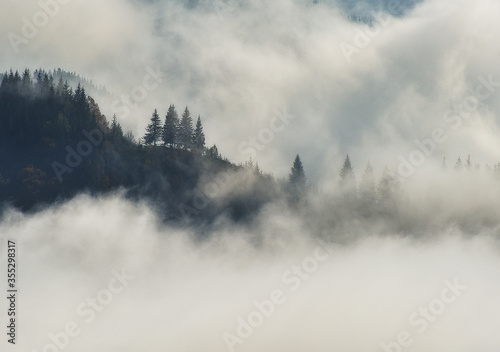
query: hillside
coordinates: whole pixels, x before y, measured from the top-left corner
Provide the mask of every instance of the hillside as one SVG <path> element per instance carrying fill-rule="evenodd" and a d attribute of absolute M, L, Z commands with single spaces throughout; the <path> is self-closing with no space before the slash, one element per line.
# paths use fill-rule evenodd
<path fill-rule="evenodd" d="M 52 74 L 39 70 L 33 78 L 27 69 L 22 75 L 11 72 L 5 75 L 0 88 L 0 199 L 24 210 L 29 210 L 36 206 L 69 198 L 82 191 L 98 194 L 125 188 L 127 196 L 152 201 L 159 206 L 166 219 L 192 218 L 205 221 L 224 213 L 237 220 L 245 218 L 270 199 L 273 193 L 268 191 L 277 187 L 275 181 L 259 172 L 253 175 L 251 184 L 267 187 L 264 193 L 251 188 L 244 191 L 252 195 L 242 202 L 240 192 L 224 193 L 224 199 L 209 206 L 192 203 L 199 202 L 199 187 L 216 182 L 220 174 L 242 173 L 245 169 L 221 158 L 216 147 L 195 149 L 179 145 L 163 146 L 138 144 L 130 133 L 124 134 L 116 117 L 110 122 L 100 111 L 98 106 L 80 84 L 74 91 L 60 76 L 58 82 Z M 224 181 L 224 187 L 229 189 L 229 182 Z"/>
<path fill-rule="evenodd" d="M 416 235 L 429 228 L 441 230 L 451 223 L 470 232 L 475 232 L 484 227 L 497 226 L 498 218 L 494 208 L 479 200 L 472 209 L 462 208 L 459 201 L 448 206 L 449 212 L 438 221 L 434 220 L 435 207 L 445 204 L 458 195 L 465 197 L 465 193 L 455 191 L 463 187 L 474 188 L 473 194 L 494 194 L 499 186 L 500 164 L 481 166 L 472 162 L 470 155 L 464 161 L 459 157 L 453 168 L 447 168 L 444 158 L 442 168 L 433 175 L 433 187 L 442 188 L 445 183 L 449 189 L 437 198 L 431 206 L 414 191 L 412 196 L 404 181 L 411 176 L 393 172 L 386 168 L 377 179 L 370 162 L 357 178 L 348 154 L 335 181 L 338 186 L 328 191 L 320 190 L 307 178 L 300 157 L 296 156 L 287 181 L 262 172 L 251 160 L 240 166 L 221 157 L 216 145 L 206 148 L 202 122 L 199 117 L 195 126 L 187 106 L 180 115 L 172 104 L 166 112 L 153 111 L 143 137 L 138 140 L 130 133 L 125 133 L 116 117 L 110 121 L 100 112 L 99 107 L 79 83 L 74 91 L 62 78 L 55 82 L 52 74 L 39 70 L 33 78 L 27 69 L 23 74 L 11 72 L 5 75 L 0 88 L 0 201 L 26 211 L 36 210 L 47 205 L 68 200 L 81 193 L 97 196 L 118 192 L 130 199 L 148 202 L 165 221 L 193 224 L 218 224 L 216 220 L 225 219 L 239 223 L 250 223 L 269 208 L 303 218 L 311 232 L 321 234 L 333 229 L 348 236 L 353 229 L 371 227 L 376 220 L 380 231 L 412 233 Z M 409 181 L 418 180 L 417 175 Z"/>

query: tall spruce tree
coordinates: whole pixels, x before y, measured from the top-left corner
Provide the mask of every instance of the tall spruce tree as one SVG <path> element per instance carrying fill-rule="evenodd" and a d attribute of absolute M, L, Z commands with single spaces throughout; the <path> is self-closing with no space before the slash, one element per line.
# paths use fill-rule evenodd
<path fill-rule="evenodd" d="M 174 105 L 170 105 L 168 111 L 166 115 L 165 122 L 163 128 L 162 139 L 165 145 L 172 147 L 176 145 L 178 139 L 178 135 L 179 121 L 177 112 Z"/>
<path fill-rule="evenodd" d="M 470 154 L 469 154 L 466 160 L 465 167 L 466 170 L 470 171 L 472 167 L 471 158 L 470 159 Z"/>
<path fill-rule="evenodd" d="M 155 109 L 151 117 L 151 121 L 148 125 L 146 129 L 146 133 L 144 139 L 145 143 L 149 145 L 154 144 L 152 145 L 156 146 L 156 143 L 160 140 L 162 133 L 161 121 L 157 111 L 157 109 Z"/>
<path fill-rule="evenodd" d="M 297 154 L 292 167 L 291 172 L 289 176 L 289 182 L 292 187 L 299 190 L 303 190 L 305 187 L 306 182 L 306 178 L 303 166 L 299 155 Z"/>
<path fill-rule="evenodd" d="M 202 152 L 204 150 L 205 144 L 205 136 L 204 134 L 200 116 L 198 116 L 196 127 L 194 132 L 193 141 L 194 147 L 198 152 Z"/>
<path fill-rule="evenodd" d="M 187 105 L 183 113 L 182 118 L 180 122 L 178 134 L 179 138 L 179 142 L 184 149 L 191 149 L 193 145 L 193 122 Z"/>
<path fill-rule="evenodd" d="M 340 181 L 339 183 L 341 187 L 355 187 L 356 185 L 354 170 L 353 170 L 349 156 L 350 155 L 347 155 L 344 162 L 343 166 L 339 173 L 340 177 Z"/>
<path fill-rule="evenodd" d="M 117 119 L 116 115 L 114 115 L 111 123 L 109 133 L 113 141 L 115 141 L 115 142 L 123 137 L 123 131 L 121 126 L 117 120 Z"/>
<path fill-rule="evenodd" d="M 207 155 L 212 158 L 217 159 L 221 159 L 221 156 L 216 145 L 215 144 L 207 150 Z"/>

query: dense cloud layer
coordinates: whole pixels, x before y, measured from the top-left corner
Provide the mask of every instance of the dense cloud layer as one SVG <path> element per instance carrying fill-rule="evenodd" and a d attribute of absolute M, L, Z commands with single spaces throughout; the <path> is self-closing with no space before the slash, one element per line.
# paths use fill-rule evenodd
<path fill-rule="evenodd" d="M 478 103 L 466 99 L 483 79 L 497 82 L 499 75 L 497 62 L 499 50 L 497 40 L 499 3 L 491 0 L 471 1 L 425 1 L 401 18 L 380 17 L 371 30 L 359 23 L 349 22 L 336 7 L 321 3 L 314 6 L 307 1 L 241 1 L 199 2 L 198 6 L 186 6 L 186 1 L 146 2 L 116 0 L 104 2 L 72 0 L 61 6 L 33 38 L 18 45 L 17 55 L 9 42 L 8 33 L 22 35 L 23 17 L 30 19 L 41 9 L 37 3 L 21 3 L 9 0 L 4 4 L 10 12 L 1 22 L 1 69 L 32 67 L 61 67 L 79 72 L 106 86 L 118 96 L 136 94 L 136 100 L 125 103 L 102 100 L 102 108 L 109 116 L 114 112 L 121 116 L 125 128 L 141 136 L 154 106 L 164 114 L 169 104 L 174 102 L 180 110 L 188 103 L 193 114 L 202 114 L 209 143 L 217 143 L 222 153 L 234 161 L 244 161 L 254 156 L 263 168 L 281 176 L 287 173 L 294 155 L 299 152 L 312 179 L 326 181 L 335 177 L 344 155 L 350 152 L 356 168 L 361 169 L 369 159 L 380 170 L 386 165 L 393 169 L 417 147 L 415 140 L 430 137 L 435 128 L 444 128 L 448 138 L 437 146 L 430 159 L 446 156 L 451 160 L 470 153 L 477 162 L 497 162 L 500 158 L 496 113 L 500 107 L 496 84 L 492 86 L 493 93 Z M 274 122 L 276 132 L 261 131 L 273 124 L 276 108 L 283 113 L 283 108 L 295 118 L 284 128 Z M 468 102 L 471 110 L 460 113 L 474 118 L 457 120 L 449 110 Z M 143 82 L 151 70 L 162 72 L 160 84 L 153 80 Z M 247 148 L 254 136 L 263 148 Z M 36 20 L 43 24 L 43 16 Z"/>
<path fill-rule="evenodd" d="M 309 177 L 321 186 L 302 212 L 291 214 L 280 204 L 270 204 L 251 225 L 237 226 L 218 218 L 207 239 L 201 241 L 199 231 L 165 226 L 147 204 L 129 202 L 118 195 L 98 198 L 81 197 L 30 215 L 6 210 L 0 222 L 0 251 L 4 253 L 7 238 L 16 239 L 19 249 L 19 346 L 24 351 L 40 351 L 51 342 L 48 334 L 63 331 L 69 322 L 75 322 L 78 336 L 69 340 L 68 351 L 226 351 L 225 339 L 242 338 L 235 351 L 383 351 L 382 343 L 408 343 L 403 351 L 497 351 L 500 342 L 495 331 L 500 313 L 499 288 L 498 203 L 499 185 L 490 174 L 437 172 L 443 155 L 452 167 L 457 156 L 471 154 L 473 162 L 500 162 L 497 113 L 500 108 L 498 60 L 499 2 L 491 0 L 425 1 L 398 19 L 375 13 L 373 27 L 349 21 L 332 3 L 287 0 L 199 2 L 173 1 L 63 1 L 32 38 L 22 38 L 23 17 L 43 21 L 39 4 L 5 0 L 0 23 L 0 69 L 61 67 L 85 75 L 115 93 L 114 99 L 98 98 L 106 115 L 118 114 L 125 128 L 141 136 L 154 107 L 164 114 L 170 102 L 202 115 L 209 144 L 217 143 L 222 154 L 239 163 L 253 156 L 264 170 L 285 176 L 296 153 L 300 153 Z M 401 204 L 411 204 L 374 220 L 349 218 L 351 209 L 335 207 L 337 175 L 345 153 L 350 152 L 358 177 L 369 159 L 380 176 L 384 164 L 397 171 L 404 186 Z M 256 304 L 274 298 L 274 310 L 248 338 L 241 337 L 241 319 L 258 318 Z M 87 297 L 111 300 L 101 312 L 89 310 Z M 136 105 L 119 101 L 121 95 L 140 94 Z M 262 150 L 248 148 L 253 136 L 260 140 Z M 119 276 L 123 268 L 135 278 Z M 426 307 L 433 316 L 422 319 Z M 7 302 L 2 300 L 0 307 L 5 312 Z"/>
<path fill-rule="evenodd" d="M 381 344 L 394 341 L 406 330 L 412 341 L 405 351 L 495 351 L 500 342 L 495 330 L 500 312 L 498 275 L 500 264 L 498 241 L 485 233 L 468 240 L 455 230 L 424 242 L 398 236 L 370 237 L 343 245 L 316 240 L 301 231 L 300 221 L 285 222 L 276 216 L 262 220 L 250 234 L 243 228 L 226 227 L 207 241 L 192 243 L 189 231 L 161 226 L 146 206 L 129 203 L 118 196 L 96 199 L 82 196 L 64 205 L 32 215 L 5 213 L 0 228 L 3 253 L 7 238 L 15 238 L 18 246 L 19 276 L 19 349 L 40 351 L 51 342 L 49 332 L 57 335 L 62 346 L 66 341 L 60 333 L 68 323 L 75 322 L 77 336 L 70 339 L 67 350 L 78 351 L 116 350 L 229 351 L 223 336 L 244 336 L 241 320 L 253 319 L 253 334 L 234 345 L 234 351 L 333 351 L 383 351 Z M 269 317 L 259 318 L 259 303 Z M 97 298 L 95 309 L 86 298 Z M 273 299 L 275 304 L 266 306 L 263 302 Z M 114 279 L 118 275 L 126 285 Z"/>

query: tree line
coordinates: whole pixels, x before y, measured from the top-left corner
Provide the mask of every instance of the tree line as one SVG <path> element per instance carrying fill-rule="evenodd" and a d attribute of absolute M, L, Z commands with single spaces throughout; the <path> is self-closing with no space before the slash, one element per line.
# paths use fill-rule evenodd
<path fill-rule="evenodd" d="M 222 158 L 215 145 L 207 149 L 200 117 L 194 127 L 187 107 L 179 121 L 173 104 L 168 110 L 165 122 L 161 123 L 156 110 L 142 142 L 138 143 L 130 131 L 126 134 L 115 115 L 110 122 L 100 111 L 99 107 L 92 97 L 88 95 L 82 85 L 71 86 L 59 71 L 50 72 L 38 70 L 33 74 L 27 69 L 22 73 L 10 71 L 3 74 L 0 83 L 0 202 L 24 209 L 30 209 L 40 203 L 48 203 L 71 197 L 83 191 L 98 194 L 124 187 L 129 198 L 148 198 L 158 203 L 169 219 L 178 217 L 177 203 L 189 201 L 189 195 L 205 175 L 226 170 L 237 170 L 239 167 Z M 58 79 L 53 75 L 58 72 Z"/>
<path fill-rule="evenodd" d="M 221 157 L 215 145 L 207 149 L 201 115 L 194 122 L 188 107 L 184 109 L 180 119 L 174 105 L 170 105 L 163 119 L 156 108 L 152 114 L 141 142 L 137 142 L 132 134 L 124 132 L 115 115 L 109 123 L 93 99 L 79 83 L 74 88 L 60 77 L 56 80 L 51 73 L 40 70 L 33 74 L 27 69 L 21 74 L 11 71 L 4 74 L 0 86 L 0 201 L 9 203 L 24 209 L 29 209 L 39 203 L 50 202 L 71 197 L 83 191 L 99 194 L 123 187 L 129 197 L 151 199 L 157 203 L 167 219 L 178 219 L 181 215 L 178 206 L 183 204 L 200 211 L 197 216 L 204 221 L 211 221 L 222 213 L 229 213 L 231 218 L 239 220 L 258 213 L 267 203 L 285 199 L 291 207 L 298 207 L 309 199 L 308 195 L 317 191 L 312 183 L 308 182 L 300 156 L 296 154 L 287 179 L 280 179 L 264 173 L 251 161 L 241 165 L 236 165 Z M 358 182 L 348 154 L 338 174 L 338 196 L 332 202 L 337 208 L 354 209 L 364 216 L 375 213 L 373 209 L 393 211 L 401 195 L 401 186 L 396 175 L 385 168 L 380 178 L 376 180 L 372 166 L 368 163 Z M 225 173 L 241 177 L 238 186 L 214 195 L 209 186 L 216 184 L 219 189 L 229 185 L 211 182 L 213 175 Z M 463 163 L 459 157 L 454 170 L 475 170 L 469 155 Z M 201 193 L 211 206 L 198 207 Z M 500 178 L 500 163 L 489 169 Z M 88 152 L 82 146 L 89 146 L 92 141 L 96 142 Z M 101 132 L 103 137 L 94 137 Z"/>
<path fill-rule="evenodd" d="M 358 180 L 349 155 L 346 155 L 343 163 L 338 173 L 338 193 L 340 194 L 345 205 L 352 205 L 356 204 L 366 208 L 370 208 L 377 205 L 386 206 L 395 202 L 400 201 L 403 194 L 403 188 L 400 179 L 396 173 L 391 171 L 386 167 L 379 178 L 376 178 L 372 165 L 369 161 Z M 463 163 L 462 157 L 458 157 L 453 166 L 449 168 L 444 156 L 442 160 L 442 169 L 451 171 L 457 174 L 478 172 L 482 169 L 486 174 L 490 175 L 495 179 L 500 180 L 500 163 L 497 163 L 492 166 L 485 164 L 483 169 L 479 163 L 473 163 L 469 154 Z M 311 186 L 307 184 L 304 168 L 299 155 L 297 155 L 293 163 L 288 179 L 289 187 L 288 192 L 295 195 L 304 195 Z"/>
<path fill-rule="evenodd" d="M 372 165 L 368 162 L 359 183 L 357 182 L 355 172 L 352 166 L 349 155 L 347 155 L 338 174 L 339 175 L 338 184 L 340 192 L 345 201 L 363 200 L 370 204 L 381 203 L 393 198 L 400 190 L 400 184 L 395 175 L 385 168 L 379 180 L 376 180 Z M 307 180 L 302 162 L 298 154 L 293 163 L 288 179 L 289 187 L 289 191 L 297 197 L 306 194 L 308 187 Z"/>
<path fill-rule="evenodd" d="M 207 149 L 205 146 L 205 136 L 200 115 L 199 114 L 195 125 L 193 128 L 193 120 L 188 107 L 185 108 L 180 120 L 174 104 L 171 104 L 169 107 L 163 124 L 156 108 L 155 109 L 146 128 L 146 132 L 142 139 L 145 144 L 155 146 L 162 145 L 172 149 L 181 149 L 191 151 L 197 154 L 206 154 L 213 158 L 222 158 L 215 144 Z"/>

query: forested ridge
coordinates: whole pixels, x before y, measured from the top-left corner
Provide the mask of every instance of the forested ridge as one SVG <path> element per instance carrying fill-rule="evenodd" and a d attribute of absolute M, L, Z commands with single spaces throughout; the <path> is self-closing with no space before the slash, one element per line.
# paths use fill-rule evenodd
<path fill-rule="evenodd" d="M 336 192 L 324 194 L 308 180 L 300 156 L 296 155 L 287 179 L 279 179 L 263 172 L 255 162 L 250 160 L 243 164 L 237 165 L 222 157 L 216 145 L 206 146 L 201 116 L 193 117 L 187 106 L 179 113 L 173 103 L 164 113 L 154 108 L 142 137 L 138 140 L 129 132 L 125 134 L 116 116 L 109 121 L 100 111 L 95 101 L 79 83 L 74 90 L 63 77 L 60 71 L 46 72 L 38 69 L 33 75 L 27 69 L 21 74 L 12 71 L 4 74 L 0 87 L 0 200 L 3 205 L 12 205 L 25 211 L 68 199 L 82 192 L 98 195 L 121 189 L 128 198 L 150 201 L 167 221 L 211 222 L 223 215 L 235 221 L 247 221 L 269 204 L 279 205 L 282 210 L 302 213 L 313 228 L 341 226 L 360 219 L 369 221 L 398 218 L 398 222 L 386 222 L 405 229 L 415 225 L 418 205 L 407 197 L 397 174 L 387 169 L 377 178 L 369 162 L 357 178 L 348 154 L 338 174 Z M 464 161 L 459 157 L 453 167 L 447 168 L 450 175 L 487 175 L 491 179 L 500 178 L 500 164 L 489 166 L 474 165 L 469 155 Z M 459 210 L 449 212 L 449 219 L 442 222 L 468 220 Z M 485 210 L 484 221 L 497 223 Z M 465 178 L 463 182 L 483 182 Z M 442 170 L 447 169 L 444 158 Z"/>
<path fill-rule="evenodd" d="M 166 218 L 196 217 L 200 218 L 215 216 L 221 212 L 227 212 L 236 219 L 242 218 L 258 208 L 260 204 L 271 199 L 272 193 L 262 194 L 252 191 L 254 201 L 242 202 L 243 191 L 230 197 L 217 207 L 193 205 L 200 182 L 230 182 L 217 175 L 245 169 L 244 165 L 236 165 L 221 157 L 216 146 L 206 148 L 202 124 L 199 116 L 195 126 L 187 106 L 179 119 L 174 104 L 169 107 L 164 124 L 156 109 L 144 137 L 138 143 L 131 133 L 125 133 L 115 116 L 109 122 L 101 112 L 94 99 L 86 94 L 85 90 L 80 84 L 73 90 L 60 74 L 57 81 L 53 73 L 37 70 L 33 75 L 26 69 L 22 74 L 15 72 L 4 73 L 0 89 L 0 199 L 5 203 L 27 210 L 34 206 L 65 199 L 83 191 L 99 194 L 124 187 L 129 197 L 145 198 L 161 205 Z M 272 178 L 257 171 L 255 182 L 259 180 L 269 186 Z"/>

